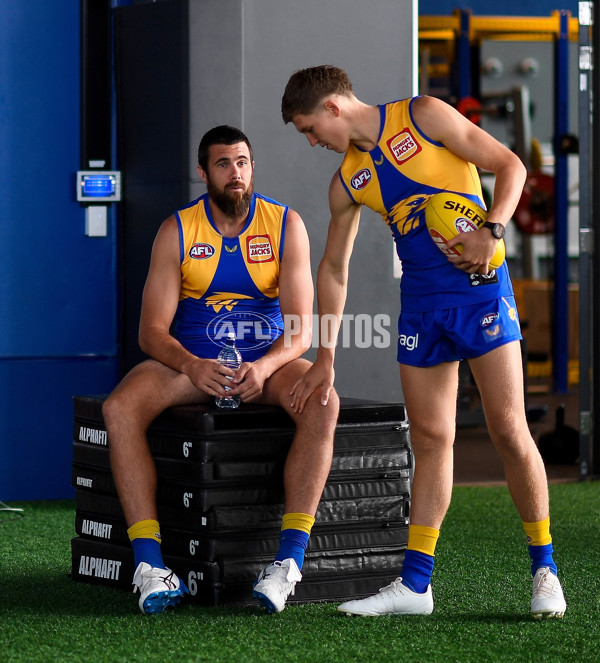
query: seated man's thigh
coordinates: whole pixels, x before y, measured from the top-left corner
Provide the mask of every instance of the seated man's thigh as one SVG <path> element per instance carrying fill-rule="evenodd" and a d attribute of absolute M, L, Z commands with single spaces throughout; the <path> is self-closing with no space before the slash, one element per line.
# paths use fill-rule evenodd
<path fill-rule="evenodd" d="M 184 374 L 172 369 L 157 361 L 149 359 L 134 367 L 125 377 L 113 392 L 114 396 L 127 399 L 133 406 L 137 405 L 153 411 L 160 412 L 169 406 L 202 403 L 210 401 L 210 396 L 193 385 L 189 378 Z"/>

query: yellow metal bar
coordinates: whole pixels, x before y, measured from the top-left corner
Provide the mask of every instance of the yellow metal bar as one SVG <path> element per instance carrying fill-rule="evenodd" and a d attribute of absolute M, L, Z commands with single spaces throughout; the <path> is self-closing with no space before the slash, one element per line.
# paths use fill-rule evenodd
<path fill-rule="evenodd" d="M 437 30 L 435 29 L 424 31 L 419 28 L 419 39 L 423 39 L 441 41 L 453 41 L 455 37 L 455 33 L 449 29 L 441 29 Z"/>
<path fill-rule="evenodd" d="M 478 41 L 484 39 L 515 40 L 522 41 L 555 39 L 559 32 L 559 17 L 558 12 L 554 12 L 550 17 L 514 17 L 492 16 L 472 16 L 470 20 L 470 41 Z M 460 21 L 458 13 L 450 16 L 438 16 L 424 15 L 419 17 L 419 39 L 445 39 L 442 34 L 452 32 L 455 38 L 460 28 Z M 577 18 L 570 17 L 568 23 L 569 41 L 578 41 L 578 34 L 579 26 Z"/>

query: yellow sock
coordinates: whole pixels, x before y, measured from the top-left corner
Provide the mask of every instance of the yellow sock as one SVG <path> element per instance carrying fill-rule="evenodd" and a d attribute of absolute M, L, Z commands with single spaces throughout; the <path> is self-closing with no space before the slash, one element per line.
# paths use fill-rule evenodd
<path fill-rule="evenodd" d="M 161 537 L 159 523 L 155 520 L 148 519 L 150 520 L 143 520 L 133 524 L 127 531 L 130 541 L 132 541 L 139 538 L 152 539 L 161 544 Z"/>
<path fill-rule="evenodd" d="M 529 545 L 538 546 L 546 545 L 552 542 L 552 538 L 550 534 L 550 520 L 549 517 L 544 520 L 537 522 L 530 523 L 524 522 L 522 523 L 527 537 L 527 541 Z"/>
<path fill-rule="evenodd" d="M 417 551 L 428 555 L 434 558 L 436 545 L 439 537 L 439 530 L 425 526 L 409 525 L 408 536 L 408 542 L 407 549 Z"/>
<path fill-rule="evenodd" d="M 282 530 L 290 529 L 294 529 L 302 531 L 309 535 L 310 535 L 312 527 L 315 521 L 315 517 L 302 513 L 288 513 L 283 515 L 282 520 Z"/>

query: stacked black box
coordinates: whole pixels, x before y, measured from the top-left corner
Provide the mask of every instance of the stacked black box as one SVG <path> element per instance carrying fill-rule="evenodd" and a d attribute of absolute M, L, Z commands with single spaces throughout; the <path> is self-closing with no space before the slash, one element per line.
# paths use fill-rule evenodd
<path fill-rule="evenodd" d="M 283 505 L 282 469 L 294 432 L 293 421 L 278 407 L 243 405 L 237 410 L 220 410 L 213 405 L 170 408 L 154 421 L 147 434 L 159 475 L 157 497 L 165 563 L 187 582 L 192 599 L 206 605 L 244 605 L 252 602 L 251 587 L 260 570 L 272 561 L 277 550 Z M 407 543 L 412 455 L 404 405 L 342 399 L 332 468 L 321 500 L 303 568 L 303 579 L 287 603 L 345 600 L 370 594 L 397 577 Z M 73 485 L 76 489 L 76 538 L 72 538 L 72 577 L 77 580 L 130 589 L 135 566 L 126 527 L 110 471 L 108 443 L 101 412 L 103 397 L 74 397 L 74 444 Z"/>

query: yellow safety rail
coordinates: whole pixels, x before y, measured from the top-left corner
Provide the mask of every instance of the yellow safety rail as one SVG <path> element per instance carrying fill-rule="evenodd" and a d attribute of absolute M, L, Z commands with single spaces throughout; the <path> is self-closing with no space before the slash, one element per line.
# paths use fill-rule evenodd
<path fill-rule="evenodd" d="M 469 22 L 469 42 L 477 42 L 484 40 L 541 41 L 553 40 L 559 34 L 559 12 L 553 12 L 550 17 L 514 17 L 492 16 L 471 16 Z M 453 40 L 458 36 L 460 29 L 460 11 L 449 16 L 425 15 L 419 17 L 419 40 Z M 568 24 L 569 40 L 577 43 L 579 29 L 578 18 L 569 17 Z"/>

